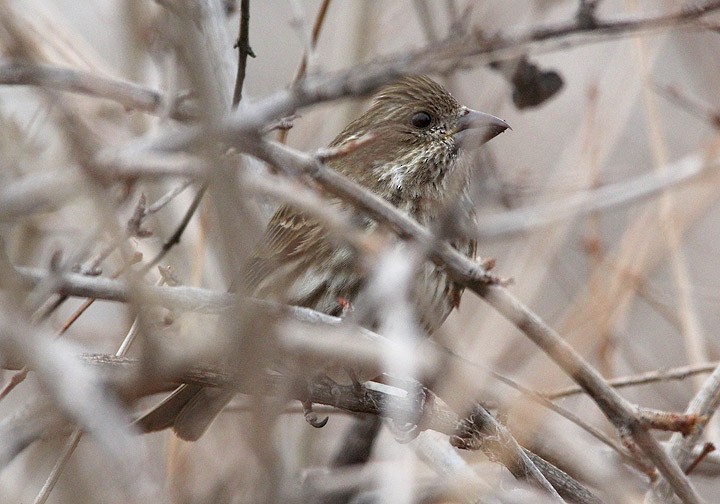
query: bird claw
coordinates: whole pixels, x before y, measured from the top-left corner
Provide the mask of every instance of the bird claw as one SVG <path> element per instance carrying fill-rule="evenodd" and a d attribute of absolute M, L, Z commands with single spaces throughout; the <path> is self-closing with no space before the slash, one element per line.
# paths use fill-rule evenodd
<path fill-rule="evenodd" d="M 315 428 L 321 428 L 325 426 L 328 422 L 330 416 L 326 416 L 324 419 L 320 420 L 317 415 L 312 408 L 312 403 L 308 401 L 302 401 L 304 415 L 306 422 Z"/>
<path fill-rule="evenodd" d="M 398 443 L 402 444 L 406 444 L 417 438 L 420 432 L 418 425 L 409 423 L 407 423 L 401 426 L 397 425 L 391 418 L 388 422 L 389 429 Z"/>

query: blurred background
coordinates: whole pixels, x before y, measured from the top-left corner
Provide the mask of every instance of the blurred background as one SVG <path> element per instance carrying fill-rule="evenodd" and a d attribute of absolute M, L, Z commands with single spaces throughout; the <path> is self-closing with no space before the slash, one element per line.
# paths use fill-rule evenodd
<path fill-rule="evenodd" d="M 514 280 L 509 289 L 561 334 L 607 378 L 718 361 L 720 214 L 715 170 L 720 94 L 719 13 L 692 24 L 669 23 L 653 30 L 581 33 L 517 47 L 492 66 L 469 57 L 455 71 L 435 76 L 461 103 L 505 119 L 513 128 L 486 145 L 476 174 L 480 185 L 478 254 L 496 259 L 495 274 Z M 43 86 L 16 86 L 0 82 L 0 161 L 5 213 L 0 226 L 4 250 L 12 265 L 47 269 L 58 262 L 86 264 L 108 247 L 132 215 L 141 193 L 152 203 L 182 182 L 183 177 L 89 180 L 57 109 L 69 110 L 84 118 L 105 149 L 116 148 L 183 128 L 163 112 L 151 114 L 81 94 L 42 91 Z M 176 1 L 124 1 L 2 0 L 2 66 L 28 55 L 13 45 L 13 26 L 31 41 L 36 63 L 75 69 L 169 93 L 187 91 L 188 79 L 165 22 Z M 574 23 L 581 3 L 576 0 L 430 1 L 330 1 L 316 46 L 308 59 L 307 77 L 340 70 L 443 40 L 460 30 L 476 30 L 485 37 L 519 38 L 540 28 Z M 240 395 L 197 443 L 184 443 L 167 431 L 135 437 L 139 467 L 168 502 L 254 502 L 262 471 L 251 434 L 257 417 L 247 413 L 248 398 Z M 498 406 L 516 437 L 598 491 L 609 502 L 642 502 L 648 477 L 621 464 L 616 454 L 575 424 L 532 403 L 511 388 L 479 375 L 473 395 Z M 572 382 L 518 330 L 470 292 L 434 338 L 462 357 L 544 393 Z M 289 87 L 308 42 L 322 1 L 251 0 L 249 41 L 256 57 L 248 59 L 243 101 L 249 104 Z M 99 300 L 74 323 L 63 337 L 77 352 L 114 353 L 139 313 L 144 314 L 144 330 L 174 341 L 177 353 L 211 359 L 222 346 L 213 339 L 211 317 Z M 249 219 L 244 201 L 235 215 L 223 213 L 213 187 L 177 245 L 162 259 L 183 285 L 223 291 L 230 285 L 226 221 Z M 280 416 L 273 430 L 288 478 L 297 484 L 320 478 L 353 422 L 350 414 L 334 410 L 325 429 L 312 429 L 296 407 Z M 130 502 L 131 494 L 105 450 L 85 435 L 63 470 L 47 502 Z M 65 447 L 68 426 L 42 435 L 0 468 L 0 502 L 33 502 Z M 367 107 L 367 99 L 350 98 L 301 109 L 287 134 L 287 145 L 308 152 L 323 147 Z M 708 375 L 701 374 L 678 381 L 663 381 L 621 390 L 628 401 L 659 410 L 683 412 Z M 150 235 L 125 238 L 125 245 L 149 261 L 181 221 L 197 189 L 196 183 L 143 223 Z M 396 471 L 398 462 L 414 468 L 399 485 L 415 486 L 436 478 L 409 445 L 400 445 L 384 427 L 374 446 L 368 471 Z M 16 315 L 54 335 L 85 300 L 71 297 L 42 321 L 29 306 L 40 306 L 37 291 L 2 291 L 3 312 Z M 642 20 L 679 12 L 686 3 L 672 0 L 597 0 L 594 14 L 599 21 Z M 22 182 L 44 175 L 77 182 L 57 186 L 58 198 L 13 212 L 12 201 Z M 0 416 L 6 425 L 26 408 L 29 399 L 54 394 L 32 374 L 0 400 Z M 232 47 L 238 34 L 239 2 L 228 1 L 218 31 L 227 42 L 219 61 L 226 61 L 224 89 L 232 89 L 237 61 Z M 557 401 L 616 440 L 615 430 L 590 399 L 579 395 Z M 508 473 L 478 452 L 459 453 L 494 488 L 516 485 Z M 720 494 L 717 463 L 712 458 L 690 478 L 709 503 Z M 537 72 L 535 84 L 549 89 L 530 106 L 512 78 L 519 65 Z M 693 169 L 695 174 L 617 203 L 616 196 Z M 114 249 L 98 262 L 104 278 L 120 271 L 127 258 Z M 387 488 L 384 502 L 446 502 L 392 494 Z M 538 502 L 534 498 L 502 491 L 502 502 Z M 262 216 L 250 225 L 258 234 L 241 245 L 249 248 L 262 230 Z M 704 436 L 716 443 L 719 426 L 711 422 Z M 134 407 L 141 411 L 160 400 L 154 395 Z M 11 367 L 1 374 L 3 387 L 17 372 Z M 138 345 L 129 355 L 142 356 L 146 346 Z M 152 270 L 148 283 L 161 277 Z"/>

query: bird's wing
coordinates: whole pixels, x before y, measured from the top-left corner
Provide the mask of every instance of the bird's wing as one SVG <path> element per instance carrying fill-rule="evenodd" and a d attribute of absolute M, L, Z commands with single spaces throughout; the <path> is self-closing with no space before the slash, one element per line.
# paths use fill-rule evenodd
<path fill-rule="evenodd" d="M 328 245 L 323 236 L 323 229 L 318 221 L 288 206 L 283 206 L 277 210 L 268 224 L 262 241 L 250 262 L 246 276 L 249 288 L 253 290 L 272 272 L 280 265 L 299 258 L 311 259 L 311 257 L 326 252 Z"/>

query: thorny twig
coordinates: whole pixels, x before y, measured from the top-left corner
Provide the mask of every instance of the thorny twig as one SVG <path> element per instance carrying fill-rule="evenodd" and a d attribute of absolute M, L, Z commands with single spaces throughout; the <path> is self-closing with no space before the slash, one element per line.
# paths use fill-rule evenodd
<path fill-rule="evenodd" d="M 494 460 L 501 462 L 518 478 L 535 477 L 545 482 L 540 485 L 556 494 L 543 475 L 547 473 L 554 486 L 561 487 L 564 495 L 571 496 L 581 502 L 595 503 L 599 502 L 590 492 L 572 478 L 532 453 L 521 450 L 506 428 L 502 426 L 485 410 L 482 417 L 477 427 L 463 421 L 436 396 L 430 392 L 421 398 L 414 394 L 391 393 L 366 387 L 358 388 L 354 385 L 341 385 L 327 378 L 318 378 L 301 390 L 294 384 L 287 384 L 288 379 L 280 375 L 268 374 L 266 378 L 270 384 L 269 391 L 276 390 L 281 394 L 294 393 L 293 397 L 302 400 L 308 400 L 314 404 L 323 404 L 349 411 L 399 419 L 422 418 L 422 429 L 430 429 L 456 437 L 453 443 L 466 449 L 477 449 L 481 447 Z M 120 388 L 120 394 L 128 398 L 147 393 L 154 393 L 175 388 L 177 382 L 203 386 L 230 388 L 252 395 L 255 391 L 247 388 L 247 383 L 236 379 L 229 373 L 208 368 L 197 367 L 186 370 L 181 376 L 169 377 L 163 382 L 129 385 L 123 376 L 142 364 L 137 360 L 102 354 L 85 354 L 81 357 L 86 363 L 104 370 L 109 380 Z M 542 474 L 536 472 L 538 467 L 542 469 Z M 508 449 L 508 442 L 515 447 Z M 500 441 L 494 437 L 501 434 Z"/>
<path fill-rule="evenodd" d="M 696 501 L 696 497 L 691 489 L 687 488 L 686 481 L 678 477 L 673 466 L 657 452 L 652 440 L 644 436 L 644 431 L 632 422 L 633 418 L 627 404 L 607 390 L 585 362 L 577 358 L 569 347 L 565 346 L 553 331 L 524 307 L 520 305 L 504 290 L 496 286 L 487 284 L 491 279 L 481 274 L 479 279 L 477 269 L 459 272 L 446 262 L 447 257 L 440 255 L 435 260 L 452 270 L 457 278 L 464 279 L 468 286 L 483 296 L 539 344 L 588 391 L 592 392 L 595 399 L 614 423 L 627 430 L 645 450 L 650 451 L 664 473 L 669 476 L 675 490 L 680 496 L 690 502 Z M 307 105 L 336 96 L 366 92 L 392 78 L 393 68 L 397 71 L 400 66 L 396 61 L 395 66 L 389 65 L 386 69 L 387 75 L 371 75 L 352 89 L 337 90 L 314 96 L 310 94 L 303 96 L 303 92 L 312 91 L 312 87 L 301 88 L 299 94 L 292 95 L 290 99 Z M 718 7 L 718 2 L 709 2 L 701 7 L 674 15 L 670 21 L 666 18 L 623 27 L 624 30 L 651 29 L 673 23 L 691 21 Z M 395 215 L 381 216 L 383 209 L 366 201 L 359 205 L 375 209 L 377 219 L 393 222 L 394 229 L 404 236 L 422 236 L 422 231 L 406 227 Z M 320 173 L 319 178 L 326 187 L 341 187 L 347 198 L 363 199 L 339 181 Z M 259 106 L 256 125 L 274 116 L 267 111 L 282 109 L 282 100 L 280 105 L 265 103 L 265 110 Z M 615 33 L 621 26 L 621 22 L 612 26 L 597 20 L 593 28 L 605 33 Z M 290 160 L 290 166 L 301 167 L 305 160 L 295 157 L 291 151 L 284 159 Z M 554 38 L 582 32 L 576 28 L 555 31 Z M 542 32 L 537 32 L 537 38 L 527 43 L 548 40 Z M 241 133 L 247 136 L 252 130 L 250 120 Z M 412 58 L 406 69 L 413 70 Z M 273 158 L 274 153 L 264 155 L 268 160 Z M 422 64 L 417 64 L 415 68 L 425 68 Z M 426 67 L 431 68 L 431 64 L 427 63 Z M 230 131 L 225 134 L 238 133 Z M 312 170 L 319 167 L 311 166 Z"/>
<path fill-rule="evenodd" d="M 305 77 L 310 56 L 307 50 L 314 50 L 320 35 L 321 30 L 324 23 L 331 0 L 323 0 L 319 8 L 314 22 L 310 39 L 310 47 L 304 50 L 301 59 L 290 85 L 292 85 Z M 292 121 L 298 115 L 293 113 L 286 116 L 280 119 L 277 127 L 272 129 L 279 129 L 278 140 L 281 143 L 285 143 L 287 139 L 287 135 L 293 124 Z"/>
<path fill-rule="evenodd" d="M 250 0 L 241 0 L 240 20 L 239 35 L 236 47 L 238 51 L 238 64 L 237 73 L 233 97 L 233 108 L 237 107 L 242 98 L 242 91 L 246 75 L 247 57 L 256 57 L 249 43 Z"/>

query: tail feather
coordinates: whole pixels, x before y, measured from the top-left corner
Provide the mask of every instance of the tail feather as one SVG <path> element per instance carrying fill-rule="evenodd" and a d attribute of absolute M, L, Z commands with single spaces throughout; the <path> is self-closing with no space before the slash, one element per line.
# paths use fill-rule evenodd
<path fill-rule="evenodd" d="M 172 427 L 176 434 L 183 440 L 192 441 L 199 439 L 219 413 L 235 394 L 231 391 L 191 385 L 182 385 L 156 406 L 143 416 L 136 420 L 135 424 L 144 432 L 153 432 Z"/>

